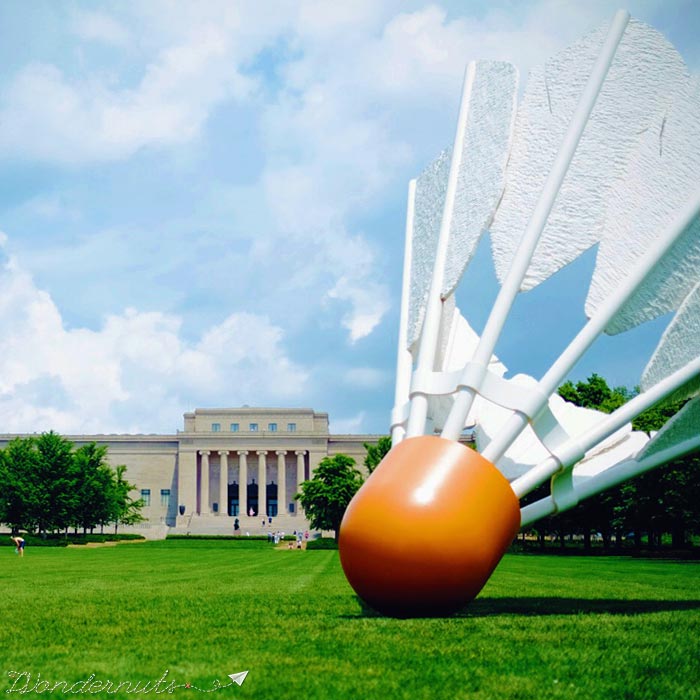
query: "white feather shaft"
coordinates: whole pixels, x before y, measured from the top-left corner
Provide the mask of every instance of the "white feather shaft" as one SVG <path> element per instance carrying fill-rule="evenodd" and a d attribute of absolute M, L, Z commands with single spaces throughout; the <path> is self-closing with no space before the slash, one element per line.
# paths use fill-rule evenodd
<path fill-rule="evenodd" d="M 509 271 L 499 293 L 472 361 L 485 368 L 494 352 L 496 344 L 531 261 L 532 257 L 567 171 L 606 77 L 629 19 L 629 13 L 621 10 L 615 16 L 601 51 L 579 101 L 556 158 L 553 164 Z M 442 433 L 443 438 L 455 440 L 459 438 L 476 394 L 473 389 L 464 388 L 458 392 Z"/>
<path fill-rule="evenodd" d="M 677 216 L 667 231 L 658 237 L 655 243 L 645 254 L 618 288 L 609 290 L 605 301 L 537 384 L 542 395 L 548 396 L 555 392 L 572 368 L 591 345 L 604 331 L 610 321 L 627 301 L 641 287 L 656 264 L 672 247 L 679 238 L 700 214 L 700 188 L 694 197 L 690 199 Z M 527 424 L 529 418 L 519 413 L 514 413 L 502 431 L 482 452 L 485 458 L 495 463 L 500 459 Z M 536 410 L 540 410 L 545 406 L 543 401 Z"/>
<path fill-rule="evenodd" d="M 414 222 L 416 179 L 409 181 L 407 206 L 403 273 L 401 303 L 397 355 L 397 363 L 394 410 L 396 414 L 407 403 L 409 398 L 410 380 L 412 368 L 412 356 L 407 347 L 408 319 L 410 296 L 410 279 L 412 259 L 412 246 Z M 392 420 L 391 432 L 392 444 L 397 444 L 405 437 L 405 425 L 395 417 Z"/>
<path fill-rule="evenodd" d="M 467 66 L 450 169 L 443 213 L 431 285 L 427 303 L 421 337 L 416 371 L 430 372 L 434 370 L 440 327 L 442 304 L 441 293 L 444 278 L 445 266 L 457 185 L 463 151 L 464 127 L 468 118 L 469 106 L 476 68 L 475 62 L 470 62 Z M 422 393 L 411 398 L 406 434 L 410 437 L 422 434 L 425 428 L 428 409 L 428 397 Z"/>
<path fill-rule="evenodd" d="M 575 493 L 579 502 L 662 465 L 700 449 L 700 434 L 699 434 L 640 460 L 627 460 L 587 479 L 582 479 L 574 485 Z M 529 525 L 546 516 L 567 510 L 567 508 L 558 507 L 551 495 L 521 509 L 521 527 Z"/>
<path fill-rule="evenodd" d="M 700 374 L 700 356 L 694 360 L 667 377 L 648 390 L 636 396 L 583 434 L 569 440 L 556 450 L 556 454 L 548 458 L 521 477 L 513 481 L 511 485 L 516 495 L 520 498 L 560 471 L 571 467 L 583 458 L 586 452 L 640 414 Z"/>

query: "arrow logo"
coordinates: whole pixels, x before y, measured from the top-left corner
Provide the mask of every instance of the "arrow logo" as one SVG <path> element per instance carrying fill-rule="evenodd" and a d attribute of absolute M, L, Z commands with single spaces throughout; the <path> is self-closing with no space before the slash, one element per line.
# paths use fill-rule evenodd
<path fill-rule="evenodd" d="M 241 687 L 243 683 L 248 674 L 248 670 L 241 672 L 233 674 L 229 674 L 229 678 L 235 683 Z"/>

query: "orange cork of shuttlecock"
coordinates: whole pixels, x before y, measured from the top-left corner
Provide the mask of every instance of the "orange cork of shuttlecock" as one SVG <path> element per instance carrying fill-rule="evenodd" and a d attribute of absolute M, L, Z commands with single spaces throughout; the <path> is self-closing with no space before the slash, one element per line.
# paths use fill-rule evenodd
<path fill-rule="evenodd" d="M 474 451 L 456 442 L 432 436 L 405 439 L 388 453 L 352 500 L 341 523 L 339 545 L 341 562 L 348 581 L 361 599 L 381 613 L 402 617 L 449 614 L 461 608 L 479 593 L 516 535 L 520 525 L 519 503 L 508 482 L 495 466 Z"/>

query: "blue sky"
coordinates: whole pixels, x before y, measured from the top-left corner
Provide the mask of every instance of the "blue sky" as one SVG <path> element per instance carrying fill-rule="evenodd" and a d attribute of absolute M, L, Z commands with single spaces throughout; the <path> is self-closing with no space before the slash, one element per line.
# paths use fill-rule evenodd
<path fill-rule="evenodd" d="M 0 5 L 0 415 L 0 431 L 121 432 L 171 432 L 181 427 L 182 412 L 199 407 L 254 405 L 310 406 L 329 413 L 336 432 L 387 433 L 392 401 L 407 183 L 452 139 L 464 68 L 472 57 L 512 60 L 522 73 L 615 13 L 612 2 L 296 2 L 67 2 L 7 0 Z M 584 282 L 595 260 L 590 252 L 539 289 L 522 296 L 498 351 L 508 368 L 539 375 L 583 319 Z M 614 384 L 635 385 L 663 324 L 657 321 L 622 338 L 606 339 L 575 370 L 576 379 L 598 370 Z M 694 73 L 700 68 L 700 4 L 649 0 L 627 4 L 633 15 L 663 31 L 677 47 Z M 479 329 L 495 287 L 487 245 L 482 247 L 458 299 L 466 316 Z M 532 317 L 545 320 L 535 332 Z"/>

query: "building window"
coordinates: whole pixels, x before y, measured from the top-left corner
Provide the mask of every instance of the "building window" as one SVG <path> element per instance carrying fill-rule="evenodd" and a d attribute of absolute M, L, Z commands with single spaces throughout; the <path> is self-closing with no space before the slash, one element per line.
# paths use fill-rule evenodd
<path fill-rule="evenodd" d="M 239 432 L 239 423 L 231 423 L 230 426 L 230 432 Z"/>
<path fill-rule="evenodd" d="M 277 423 L 269 423 L 268 426 L 268 431 L 272 432 L 276 432 L 277 430 Z"/>
<path fill-rule="evenodd" d="M 220 432 L 221 428 L 221 424 L 219 423 L 212 423 L 211 426 L 212 432 Z"/>
<path fill-rule="evenodd" d="M 258 430 L 258 424 L 256 423 L 250 423 L 249 428 L 250 431 L 253 432 L 257 432 Z"/>
<path fill-rule="evenodd" d="M 287 426 L 287 431 L 290 432 L 296 432 L 296 423 L 288 423 Z"/>
<path fill-rule="evenodd" d="M 148 507 L 151 503 L 151 493 L 150 489 L 142 489 L 141 492 L 141 498 L 144 502 L 144 506 Z"/>
<path fill-rule="evenodd" d="M 168 508 L 170 504 L 170 489 L 161 489 L 160 494 L 160 501 L 161 507 Z"/>

